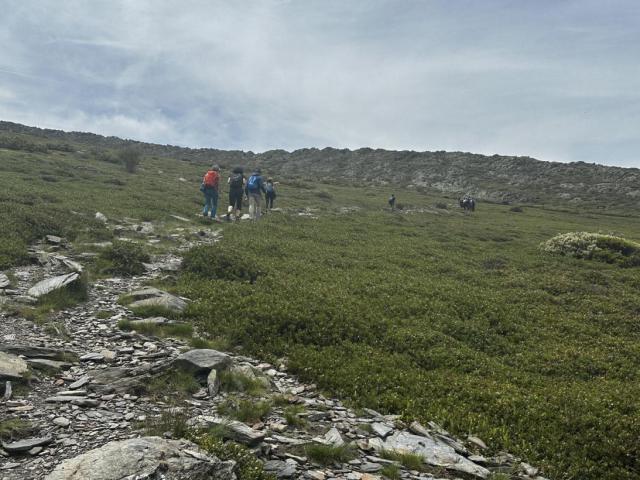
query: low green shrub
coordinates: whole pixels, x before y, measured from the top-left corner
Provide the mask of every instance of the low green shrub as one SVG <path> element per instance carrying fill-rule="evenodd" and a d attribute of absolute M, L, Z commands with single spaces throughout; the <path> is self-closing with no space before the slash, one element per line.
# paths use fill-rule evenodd
<path fill-rule="evenodd" d="M 544 252 L 584 259 L 591 259 L 613 264 L 617 264 L 624 267 L 631 267 L 640 266 L 640 244 L 616 236 L 585 232 L 572 232 L 558 235 L 541 244 L 540 247 Z"/>
<path fill-rule="evenodd" d="M 16 418 L 11 418 L 6 420 L 0 421 L 0 440 L 5 441 L 16 440 L 29 435 L 32 430 L 31 424 L 27 421 Z"/>
<path fill-rule="evenodd" d="M 253 423 L 264 420 L 271 411 L 272 406 L 270 402 L 266 401 L 259 401 L 240 399 L 231 396 L 222 403 L 218 405 L 217 409 L 220 414 L 227 416 L 246 423 Z"/>
<path fill-rule="evenodd" d="M 222 371 L 220 374 L 220 383 L 222 390 L 229 392 L 243 392 L 253 396 L 258 396 L 264 394 L 266 387 L 264 382 L 257 378 L 250 376 L 238 371 Z"/>
<path fill-rule="evenodd" d="M 204 433 L 190 438 L 206 451 L 224 461 L 232 460 L 237 463 L 236 474 L 239 480 L 276 480 L 274 475 L 268 474 L 264 471 L 263 464 L 250 449 L 233 442 L 222 442 L 217 436 Z"/>
<path fill-rule="evenodd" d="M 298 427 L 303 427 L 307 425 L 307 421 L 299 415 L 305 411 L 304 407 L 299 405 L 292 405 L 285 408 L 284 413 L 284 417 L 286 421 L 289 426 Z"/>
<path fill-rule="evenodd" d="M 105 264 L 100 270 L 105 273 L 126 276 L 139 275 L 145 272 L 145 268 L 143 264 L 150 262 L 150 256 L 144 251 L 143 247 L 133 242 L 128 242 L 115 240 L 112 245 L 100 252 L 99 257 Z"/>
<path fill-rule="evenodd" d="M 401 479 L 400 468 L 397 464 L 389 464 L 384 466 L 380 472 L 384 477 L 390 480 L 397 480 Z"/>
<path fill-rule="evenodd" d="M 184 271 L 208 279 L 215 279 L 235 281 L 247 281 L 253 284 L 262 273 L 257 267 L 257 261 L 253 261 L 244 254 L 240 254 L 237 249 L 233 249 L 221 246 L 214 248 L 204 246 L 194 248 L 186 254 L 182 265 Z"/>

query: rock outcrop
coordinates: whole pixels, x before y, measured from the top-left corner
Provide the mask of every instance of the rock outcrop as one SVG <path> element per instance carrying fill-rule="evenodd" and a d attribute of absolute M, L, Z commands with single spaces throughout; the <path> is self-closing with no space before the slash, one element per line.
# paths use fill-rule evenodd
<path fill-rule="evenodd" d="M 99 448 L 92 450 L 74 458 L 64 461 L 45 477 L 45 480 L 112 480 L 161 478 L 167 480 L 207 480 L 211 479 L 228 480 L 235 480 L 236 476 L 233 472 L 234 462 L 223 462 L 215 457 L 209 456 L 192 443 L 187 441 L 168 440 L 157 437 L 142 437 L 125 440 L 110 442 Z"/>

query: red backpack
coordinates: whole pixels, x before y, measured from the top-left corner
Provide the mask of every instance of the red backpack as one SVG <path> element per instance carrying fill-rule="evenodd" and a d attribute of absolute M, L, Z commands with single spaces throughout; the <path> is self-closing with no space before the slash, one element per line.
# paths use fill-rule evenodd
<path fill-rule="evenodd" d="M 219 181 L 219 175 L 217 171 L 209 170 L 205 175 L 203 181 L 203 183 L 205 187 L 217 188 Z"/>

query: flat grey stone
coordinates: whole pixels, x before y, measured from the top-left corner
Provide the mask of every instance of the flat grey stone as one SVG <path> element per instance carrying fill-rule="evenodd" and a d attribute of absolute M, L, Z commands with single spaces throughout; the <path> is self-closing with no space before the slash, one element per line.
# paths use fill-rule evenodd
<path fill-rule="evenodd" d="M 2 448 L 9 453 L 18 453 L 27 452 L 35 447 L 46 445 L 52 442 L 52 437 L 48 436 L 44 437 L 37 437 L 29 438 L 13 442 L 8 443 L 2 442 Z"/>
<path fill-rule="evenodd" d="M 381 445 L 383 449 L 401 453 L 409 453 L 420 455 L 427 464 L 452 470 L 483 478 L 488 477 L 490 473 L 487 469 L 474 463 L 455 452 L 453 448 L 431 437 L 415 435 L 404 431 L 402 432 L 397 432 L 385 440 Z M 376 448 L 380 449 L 380 443 Z"/>
<path fill-rule="evenodd" d="M 388 425 L 379 422 L 375 422 L 371 424 L 371 426 L 373 433 L 382 438 L 385 438 L 393 432 L 393 428 Z"/>
<path fill-rule="evenodd" d="M 87 376 L 84 376 L 72 383 L 67 387 L 71 390 L 73 390 L 78 389 L 86 385 L 91 381 L 91 377 Z"/>
<path fill-rule="evenodd" d="M 28 365 L 24 360 L 14 355 L 3 352 L 0 352 L 0 380 L 22 380 L 28 371 Z"/>
<path fill-rule="evenodd" d="M 231 363 L 231 359 L 227 354 L 211 349 L 195 349 L 186 352 L 178 356 L 172 363 L 176 368 L 196 374 L 202 374 L 207 375 L 213 369 L 220 371 L 228 367 Z"/>
<path fill-rule="evenodd" d="M 16 355 L 21 355 L 30 358 L 39 358 L 56 359 L 66 355 L 72 357 L 74 356 L 73 352 L 67 350 L 55 348 L 15 344 L 2 343 L 0 346 L 0 351 Z"/>
<path fill-rule="evenodd" d="M 341 436 L 338 430 L 334 427 L 332 427 L 324 436 L 324 440 L 329 444 L 336 446 L 340 446 L 344 444 L 344 441 Z"/>
<path fill-rule="evenodd" d="M 162 478 L 166 480 L 207 480 L 211 479 L 224 480 L 235 480 L 234 462 L 223 462 L 215 457 L 208 455 L 196 445 L 185 440 L 168 440 L 157 437 L 144 437 L 111 442 L 73 458 L 65 460 L 43 479 L 48 480 L 113 480 Z"/>
<path fill-rule="evenodd" d="M 55 425 L 65 428 L 69 426 L 71 422 L 70 421 L 70 420 L 64 417 L 57 417 L 53 419 L 54 426 Z"/>
<path fill-rule="evenodd" d="M 52 360 L 48 359 L 35 358 L 27 359 L 27 363 L 30 367 L 41 370 L 50 371 L 56 371 L 70 368 L 72 365 L 71 363 Z"/>
<path fill-rule="evenodd" d="M 76 271 L 68 274 L 58 276 L 46 279 L 38 283 L 28 290 L 27 294 L 31 297 L 38 298 L 46 294 L 64 287 L 78 280 L 80 276 Z"/>
<path fill-rule="evenodd" d="M 253 429 L 242 422 L 216 416 L 200 415 L 189 420 L 187 424 L 194 426 L 210 427 L 214 426 L 219 427 L 224 427 L 223 437 L 247 445 L 252 446 L 262 441 L 265 437 L 264 433 Z"/>
<path fill-rule="evenodd" d="M 88 361 L 101 362 L 105 360 L 105 355 L 99 352 L 91 352 L 86 354 L 85 354 L 80 357 L 80 361 L 84 361 L 82 362 Z"/>
<path fill-rule="evenodd" d="M 0 273 L 0 289 L 4 289 L 10 286 L 11 283 L 8 277 L 4 273 Z"/>

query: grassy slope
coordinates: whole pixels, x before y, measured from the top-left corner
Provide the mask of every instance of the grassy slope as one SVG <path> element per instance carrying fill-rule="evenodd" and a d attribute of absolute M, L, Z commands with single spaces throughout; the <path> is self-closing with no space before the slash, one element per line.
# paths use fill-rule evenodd
<path fill-rule="evenodd" d="M 582 479 L 640 479 L 637 453 L 640 343 L 637 325 L 639 271 L 584 261 L 541 256 L 536 245 L 559 232 L 578 230 L 622 232 L 631 239 L 640 240 L 640 228 L 629 218 L 525 208 L 525 213 L 512 213 L 508 207 L 483 204 L 473 216 L 430 209 L 428 213 L 391 214 L 380 209 L 389 192 L 293 182 L 281 187 L 279 206 L 319 208 L 319 220 L 276 214 L 257 225 L 244 224 L 225 227 L 223 245 L 194 253 L 195 262 L 221 250 L 258 264 L 265 274 L 253 285 L 183 275 L 181 291 L 197 300 L 189 314 L 213 335 L 223 335 L 266 357 L 287 354 L 295 370 L 324 387 L 358 403 L 425 419 L 437 419 L 458 433 L 474 432 L 497 447 L 505 447 L 544 465 L 551 478 Z M 77 239 L 106 237 L 106 231 L 90 219 L 97 210 L 111 216 L 169 222 L 169 213 L 191 217 L 199 209 L 200 195 L 197 188 L 201 168 L 169 159 L 144 158 L 141 173 L 128 176 L 120 165 L 97 161 L 89 155 L 66 152 L 43 154 L 0 150 L 0 223 L 4 228 L 0 247 L 0 269 L 21 258 L 29 241 L 46 233 L 60 233 Z M 396 191 L 401 202 L 427 207 L 444 199 Z M 364 209 L 358 214 L 339 215 L 339 207 L 356 205 Z"/>
<path fill-rule="evenodd" d="M 637 479 L 638 396 L 637 369 L 640 359 L 637 315 L 639 272 L 599 263 L 542 256 L 536 248 L 540 242 L 562 231 L 595 230 L 623 232 L 630 238 L 640 239 L 640 229 L 625 218 L 571 214 L 527 208 L 524 213 L 511 212 L 508 207 L 482 204 L 476 215 L 420 213 L 393 216 L 378 209 L 383 196 L 326 187 L 334 197 L 319 220 L 273 217 L 258 226 L 248 225 L 226 230 L 221 251 L 254 260 L 265 272 L 255 285 L 184 276 L 183 293 L 202 300 L 190 311 L 211 333 L 226 335 L 252 352 L 268 356 L 288 355 L 295 370 L 320 386 L 360 404 L 427 420 L 435 418 L 460 434 L 471 432 L 543 465 L 553 479 Z M 366 207 L 359 215 L 331 215 L 333 205 L 359 205 Z M 196 263 L 215 253 L 210 249 L 193 256 Z M 434 199 L 414 197 L 408 200 L 432 205 Z M 311 192 L 305 202 L 323 204 Z"/>

